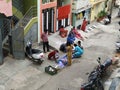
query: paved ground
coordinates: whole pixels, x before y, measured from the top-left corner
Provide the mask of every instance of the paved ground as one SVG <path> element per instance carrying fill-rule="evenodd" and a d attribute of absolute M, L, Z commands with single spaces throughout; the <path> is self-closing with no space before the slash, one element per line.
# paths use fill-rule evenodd
<path fill-rule="evenodd" d="M 71 67 L 67 67 L 60 71 L 57 75 L 53 76 L 46 74 L 44 71 L 45 66 L 52 65 L 56 64 L 55 63 L 55 62 L 48 61 L 47 59 L 44 61 L 42 65 L 36 65 L 27 59 L 23 60 L 15 60 L 15 59 L 11 57 L 7 57 L 5 58 L 5 62 L 4 64 L 0 66 L 0 90 L 58 90 L 59 87 L 59 90 L 79 90 L 81 83 L 85 82 L 87 78 L 88 75 L 86 73 L 93 69 L 96 64 L 97 64 L 95 59 L 99 56 L 101 56 L 103 59 L 110 56 L 110 58 L 113 54 L 113 52 L 115 49 L 114 43 L 117 37 L 116 34 L 118 32 L 117 30 L 119 29 L 117 22 L 120 19 L 116 18 L 113 18 L 116 16 L 117 12 L 116 8 L 114 11 L 112 24 L 106 26 L 102 24 L 94 22 L 90 24 L 87 28 L 92 27 L 90 26 L 96 25 L 97 27 L 90 31 L 86 33 L 86 32 L 79 31 L 85 38 L 85 39 L 82 43 L 84 46 L 85 50 L 84 55 L 80 58 L 75 60 L 72 66 Z M 56 48 L 57 50 L 59 47 L 60 43 L 62 43 L 66 41 L 66 39 L 60 39 L 60 36 L 59 38 L 58 33 L 52 34 L 54 35 L 49 36 L 51 46 Z M 43 47 L 39 46 L 40 49 L 43 49 L 41 48 Z M 53 41 L 58 41 L 56 42 L 51 42 Z M 46 58 L 48 53 L 46 53 Z M 67 27 L 68 29 L 71 27 Z"/>

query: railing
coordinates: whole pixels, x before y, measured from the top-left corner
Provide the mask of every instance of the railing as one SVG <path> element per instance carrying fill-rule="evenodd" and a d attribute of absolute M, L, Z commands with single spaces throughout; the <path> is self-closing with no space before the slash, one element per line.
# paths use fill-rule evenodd
<path fill-rule="evenodd" d="M 18 23 L 14 15 L 13 17 L 12 15 L 11 19 L 5 19 L 4 22 L 6 24 L 2 25 L 2 27 L 0 28 L 1 30 L 1 34 L 2 32 L 1 36 L 2 34 L 2 46 L 8 39 L 8 35 L 10 34 L 11 30 L 15 30 L 18 26 L 22 26 L 25 27 L 32 18 L 37 16 L 37 7 L 36 6 L 32 6 L 23 17 Z M 15 14 L 19 13 L 18 12 L 17 10 Z M 14 20 L 14 24 L 13 26 L 13 22 Z M 8 26 L 8 24 L 9 24 L 9 25 Z"/>
<path fill-rule="evenodd" d="M 2 33 L 2 41 L 3 41 L 3 45 L 7 40 L 8 39 L 8 36 L 10 34 L 10 29 L 12 30 L 15 30 L 19 26 L 25 27 L 27 24 L 32 18 L 37 16 L 37 7 L 36 6 L 32 6 L 23 17 L 21 20 L 19 20 L 19 22 L 17 22 L 17 20 L 15 20 L 15 16 L 12 16 L 10 20 L 9 19 L 6 19 L 7 22 L 9 22 L 10 26 L 9 30 L 8 30 L 8 27 L 7 24 L 4 25 L 1 27 L 1 30 L 3 33 Z M 14 20 L 14 25 L 12 25 L 13 24 L 13 20 Z M 18 13 L 18 11 L 15 13 L 16 14 Z M 15 25 L 15 26 L 14 26 Z"/>
<path fill-rule="evenodd" d="M 13 25 L 13 18 L 14 20 L 14 26 L 17 22 L 17 19 L 16 21 L 14 16 L 12 16 L 11 19 L 6 19 L 5 17 L 4 22 L 4 23 L 0 29 L 1 29 L 1 34 L 2 32 L 1 36 L 2 34 L 2 44 L 3 44 L 7 41 L 8 37 L 8 36 L 10 33 L 13 27 L 12 23 Z"/>
<path fill-rule="evenodd" d="M 37 7 L 33 6 L 34 7 L 31 7 L 23 17 L 21 20 L 20 18 L 20 20 L 12 30 L 12 39 L 13 37 L 12 42 L 12 47 L 15 47 L 13 48 L 12 48 L 12 52 L 14 57 L 17 59 L 24 59 L 25 58 L 24 47 L 24 29 L 29 22 L 32 18 L 37 16 Z"/>
<path fill-rule="evenodd" d="M 23 6 L 23 2 L 22 4 L 23 0 L 12 0 L 12 5 L 18 9 L 18 10 L 23 11 L 23 7 L 20 6 Z"/>
<path fill-rule="evenodd" d="M 3 28 L 1 29 L 2 37 L 2 41 L 4 39 L 10 30 L 9 27 L 10 23 L 8 19 L 3 19 Z"/>
<path fill-rule="evenodd" d="M 15 16 L 19 19 L 21 19 L 23 16 L 23 0 L 12 0 L 12 6 L 14 7 L 12 7 L 15 12 L 14 15 Z M 17 10 L 17 14 L 16 12 Z"/>
<path fill-rule="evenodd" d="M 25 27 L 32 18 L 37 16 L 37 7 L 36 6 L 32 6 L 26 13 L 23 17 L 17 24 L 15 27 L 15 29 L 19 26 Z"/>
<path fill-rule="evenodd" d="M 16 15 L 20 12 L 18 11 L 15 12 L 15 13 L 10 19 L 4 18 L 4 23 L 1 27 L 0 29 L 1 29 L 2 40 L 2 44 L 3 44 L 7 41 L 8 37 L 8 34 L 9 36 L 11 29 L 12 31 L 12 27 L 13 29 L 15 24 L 16 26 L 16 24 L 18 21 L 14 15 Z M 12 2 L 15 6 L 16 5 L 18 4 L 16 0 L 12 0 L 14 1 Z M 24 6 L 22 5 L 18 8 L 20 9 Z M 14 20 L 14 25 L 13 26 L 13 22 Z M 7 9 L 7 8 L 6 7 L 6 9 Z"/>

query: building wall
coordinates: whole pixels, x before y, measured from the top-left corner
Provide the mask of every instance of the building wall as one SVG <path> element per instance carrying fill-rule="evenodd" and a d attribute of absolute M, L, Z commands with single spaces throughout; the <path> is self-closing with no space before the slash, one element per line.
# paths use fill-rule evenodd
<path fill-rule="evenodd" d="M 53 8 L 54 10 L 54 31 L 56 31 L 56 12 L 57 2 L 56 1 L 47 3 L 46 4 L 42 4 L 42 0 L 40 6 L 40 37 L 41 35 L 42 34 L 44 30 L 43 29 L 43 24 L 42 19 L 43 21 L 42 11 L 49 8 Z"/>
<path fill-rule="evenodd" d="M 33 22 L 31 21 L 29 22 L 29 25 L 27 25 L 27 27 L 24 28 L 24 43 L 26 45 L 27 41 L 30 40 L 34 43 L 38 41 L 38 24 L 37 21 L 34 21 Z M 23 0 L 22 4 L 23 3 L 23 14 L 25 15 L 26 12 L 33 6 L 36 6 L 37 7 L 37 0 Z M 36 10 L 37 10 L 37 9 Z M 37 12 L 37 11 L 36 11 Z M 35 13 L 35 12 L 34 12 Z M 31 20 L 32 20 L 32 19 Z"/>
<path fill-rule="evenodd" d="M 90 15 L 91 17 L 90 13 L 91 15 L 91 9 L 90 8 L 82 11 L 86 12 L 84 14 L 84 16 L 82 12 L 75 14 L 74 15 L 74 19 L 73 17 L 74 21 L 73 19 L 73 25 L 78 28 L 80 28 L 80 27 L 82 23 L 84 18 L 86 18 L 87 21 L 90 21 Z"/>
<path fill-rule="evenodd" d="M 102 10 L 104 10 L 105 4 L 105 2 L 103 2 L 93 5 L 93 7 L 91 9 L 91 21 L 93 21 L 97 19 L 97 17 L 98 13 Z"/>
<path fill-rule="evenodd" d="M 8 2 L 5 0 L 0 0 L 0 13 L 3 13 L 7 16 L 12 16 L 12 0 L 11 0 Z"/>
<path fill-rule="evenodd" d="M 72 25 L 76 27 L 79 27 L 82 23 L 84 16 L 89 22 L 90 18 L 90 14 L 91 10 L 90 11 L 91 5 L 89 0 L 73 0 L 72 5 L 72 16 L 73 14 L 72 19 Z M 85 13 L 83 16 L 84 11 Z"/>
<path fill-rule="evenodd" d="M 114 5 L 115 2 L 111 0 L 108 0 L 107 3 L 107 7 L 105 9 L 109 15 L 111 12 L 111 10 Z M 111 6 L 112 4 L 112 8 Z"/>
<path fill-rule="evenodd" d="M 24 43 L 26 46 L 27 41 L 30 40 L 34 43 L 38 41 L 38 23 L 34 23 L 32 27 L 30 28 L 29 32 L 25 35 L 24 39 Z"/>
<path fill-rule="evenodd" d="M 71 2 L 71 0 L 64 0 L 64 5 L 70 4 Z"/>
<path fill-rule="evenodd" d="M 95 14 L 94 7 L 95 9 L 94 5 L 91 9 L 91 21 L 95 20 Z"/>

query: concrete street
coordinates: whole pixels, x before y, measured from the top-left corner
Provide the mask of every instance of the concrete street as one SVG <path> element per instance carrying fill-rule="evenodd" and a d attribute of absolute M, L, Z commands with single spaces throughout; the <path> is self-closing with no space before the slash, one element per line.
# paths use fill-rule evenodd
<path fill-rule="evenodd" d="M 120 18 L 116 18 L 118 9 L 114 8 L 112 18 L 111 24 L 107 25 L 103 25 L 102 23 L 94 22 L 87 26 L 87 31 L 88 29 L 88 28 L 93 26 L 94 25 L 97 27 L 92 29 L 87 32 L 84 32 L 80 30 L 79 31 L 83 36 L 85 38 L 82 44 L 84 47 L 84 53 L 82 57 L 80 58 L 75 59 L 71 66 L 68 66 L 61 70 L 56 75 L 52 76 L 46 73 L 45 74 L 44 68 L 49 65 L 53 65 L 53 66 L 57 63 L 47 60 L 47 54 L 49 53 L 45 53 L 45 61 L 41 64 L 43 65 L 36 65 L 34 64 L 26 58 L 25 60 L 15 60 L 14 58 L 10 57 L 9 56 L 4 59 L 4 64 L 0 66 L 0 90 L 80 90 L 80 85 L 85 82 L 87 81 L 88 73 L 90 73 L 97 64 L 98 64 L 96 60 L 99 56 L 100 58 L 101 56 L 102 62 L 108 57 L 113 57 L 115 52 L 115 43 L 118 37 L 120 26 L 118 25 L 118 21 L 120 21 Z M 63 39 L 58 36 L 58 32 L 56 32 L 56 33 L 50 36 L 49 37 L 50 45 L 55 48 L 58 49 L 60 44 L 66 41 L 66 38 Z M 42 47 L 37 44 L 35 47 L 42 49 Z M 62 55 L 65 53 L 60 52 L 60 55 Z M 66 28 L 70 30 L 70 26 Z M 104 89 L 107 90 L 109 89 Z"/>

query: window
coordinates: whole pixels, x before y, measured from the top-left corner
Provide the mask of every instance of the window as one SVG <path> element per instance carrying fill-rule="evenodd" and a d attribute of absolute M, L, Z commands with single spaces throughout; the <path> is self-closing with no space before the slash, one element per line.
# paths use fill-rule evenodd
<path fill-rule="evenodd" d="M 83 17 L 83 13 L 77 13 L 79 14 L 75 14 L 77 15 L 76 18 L 78 20 L 82 19 Z"/>

